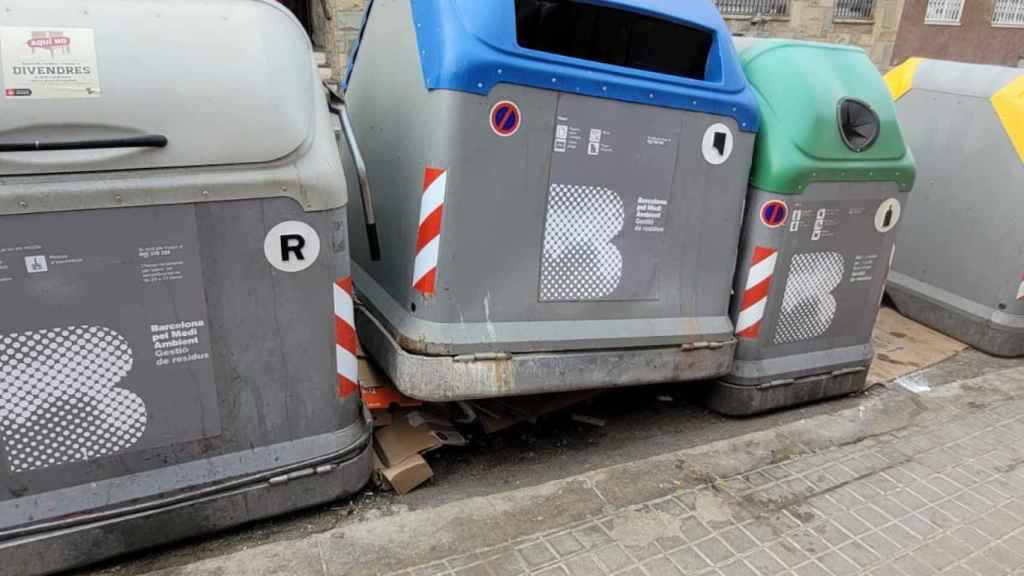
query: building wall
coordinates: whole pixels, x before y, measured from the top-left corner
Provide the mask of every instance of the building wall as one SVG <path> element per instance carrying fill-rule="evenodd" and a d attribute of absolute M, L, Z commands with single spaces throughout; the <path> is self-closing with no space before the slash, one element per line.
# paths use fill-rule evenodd
<path fill-rule="evenodd" d="M 905 0 L 877 0 L 871 20 L 843 21 L 833 19 L 835 0 L 790 0 L 790 12 L 787 18 L 756 23 L 750 18 L 726 17 L 730 28 L 735 34 L 795 38 L 858 45 L 867 50 L 874 62 L 885 71 L 892 63 L 892 56 Z M 328 54 L 328 62 L 335 71 L 334 81 L 339 79 L 344 69 L 352 41 L 357 37 L 366 0 L 311 0 L 314 25 L 314 43 Z M 327 20 L 321 7 L 323 1 L 328 5 L 332 18 Z"/>
<path fill-rule="evenodd" d="M 994 8 L 994 0 L 965 0 L 960 25 L 944 25 L 924 24 L 927 0 L 906 0 L 901 29 L 898 35 L 892 64 L 897 64 L 909 57 L 924 57 L 977 63 L 996 64 L 1017 67 L 1024 57 L 1024 27 L 992 27 L 991 20 Z"/>
<path fill-rule="evenodd" d="M 876 64 L 883 70 L 887 70 L 890 66 L 899 27 L 904 0 L 876 0 L 872 18 L 868 20 L 838 20 L 834 18 L 836 0 L 790 0 L 789 16 L 785 18 L 774 18 L 759 22 L 752 18 L 727 16 L 726 20 L 733 33 L 738 35 L 792 38 L 825 42 L 857 45 L 865 49 Z"/>
<path fill-rule="evenodd" d="M 346 66 L 351 45 L 358 35 L 364 11 L 365 0 L 311 0 L 313 4 L 313 41 L 317 48 L 327 54 L 328 63 L 335 72 L 331 80 L 338 81 Z M 326 18 L 323 7 L 326 3 L 331 19 Z"/>

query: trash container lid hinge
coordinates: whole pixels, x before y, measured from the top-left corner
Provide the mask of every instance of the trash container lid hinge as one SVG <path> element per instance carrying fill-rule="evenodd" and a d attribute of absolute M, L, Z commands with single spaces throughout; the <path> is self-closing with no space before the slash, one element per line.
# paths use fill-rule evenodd
<path fill-rule="evenodd" d="M 779 387 L 825 379 L 839 377 L 864 372 L 868 368 L 862 367 L 851 367 L 835 370 L 827 373 L 810 375 L 798 378 L 789 378 L 781 379 L 769 382 L 757 387 L 760 389 L 765 389 Z"/>
<path fill-rule="evenodd" d="M 706 341 L 690 343 L 681 344 L 681 351 L 686 352 L 701 350 L 716 350 L 736 343 L 737 339 L 731 339 L 724 341 L 706 342 Z"/>
<path fill-rule="evenodd" d="M 314 476 L 327 474 L 338 468 L 339 464 L 326 464 L 315 467 L 307 468 L 286 474 L 270 478 L 267 484 L 274 486 L 285 484 L 294 480 Z"/>
<path fill-rule="evenodd" d="M 460 355 L 453 358 L 453 361 L 459 363 L 467 363 L 487 361 L 497 361 L 510 360 L 513 356 L 508 353 L 496 352 L 491 352 L 489 353 L 481 353 Z"/>

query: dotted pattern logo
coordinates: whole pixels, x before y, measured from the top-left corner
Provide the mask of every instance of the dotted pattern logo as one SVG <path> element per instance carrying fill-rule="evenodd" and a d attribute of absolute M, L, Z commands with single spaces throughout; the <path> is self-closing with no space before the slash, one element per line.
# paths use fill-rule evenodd
<path fill-rule="evenodd" d="M 841 254 L 834 252 L 820 252 L 795 255 L 792 261 L 784 294 L 779 323 L 774 338 L 776 344 L 790 343 L 814 338 L 823 334 L 832 326 L 837 310 L 837 301 L 832 293 L 840 284 L 844 276 L 845 262 Z"/>
<path fill-rule="evenodd" d="M 131 372 L 134 354 L 121 334 L 104 327 L 75 326 L 64 328 L 0 335 L 0 431 L 13 473 L 24 472 L 69 463 L 86 461 L 117 453 L 133 446 L 141 439 L 147 424 L 146 406 L 140 397 L 116 386 Z"/>
<path fill-rule="evenodd" d="M 618 194 L 608 188 L 551 184 L 541 266 L 540 300 L 545 302 L 556 301 L 589 301 L 601 299 L 613 293 L 621 283 L 623 271 L 622 253 L 610 242 L 622 232 L 625 221 L 624 203 Z"/>

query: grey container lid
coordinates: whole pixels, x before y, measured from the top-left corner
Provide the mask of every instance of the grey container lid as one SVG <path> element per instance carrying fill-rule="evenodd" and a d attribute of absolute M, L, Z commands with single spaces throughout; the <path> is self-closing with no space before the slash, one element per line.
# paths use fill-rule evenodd
<path fill-rule="evenodd" d="M 0 33 L 12 38 L 16 27 L 48 32 L 89 28 L 93 30 L 100 95 L 52 99 L 10 97 L 0 90 L 0 143 L 122 138 L 157 134 L 167 136 L 168 147 L 104 150 L 0 153 L 0 176 L 232 165 L 273 162 L 299 149 L 315 133 L 315 107 L 323 98 L 309 87 L 318 83 L 309 40 L 299 22 L 284 8 L 272 0 L 38 0 L 34 2 L 1 3 Z"/>
<path fill-rule="evenodd" d="M 914 89 L 987 99 L 1007 86 L 1011 81 L 1024 74 L 1024 70 L 1000 66 L 975 64 L 927 59 L 920 59 L 912 75 L 912 88 Z"/>

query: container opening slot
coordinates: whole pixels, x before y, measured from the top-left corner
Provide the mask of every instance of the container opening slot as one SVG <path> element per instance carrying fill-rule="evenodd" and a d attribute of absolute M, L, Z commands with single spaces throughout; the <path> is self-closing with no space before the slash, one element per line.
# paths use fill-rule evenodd
<path fill-rule="evenodd" d="M 705 81 L 709 54 L 713 43 L 713 32 L 621 9 L 569 0 L 516 0 L 517 24 L 517 40 L 520 47 L 581 59 Z"/>

